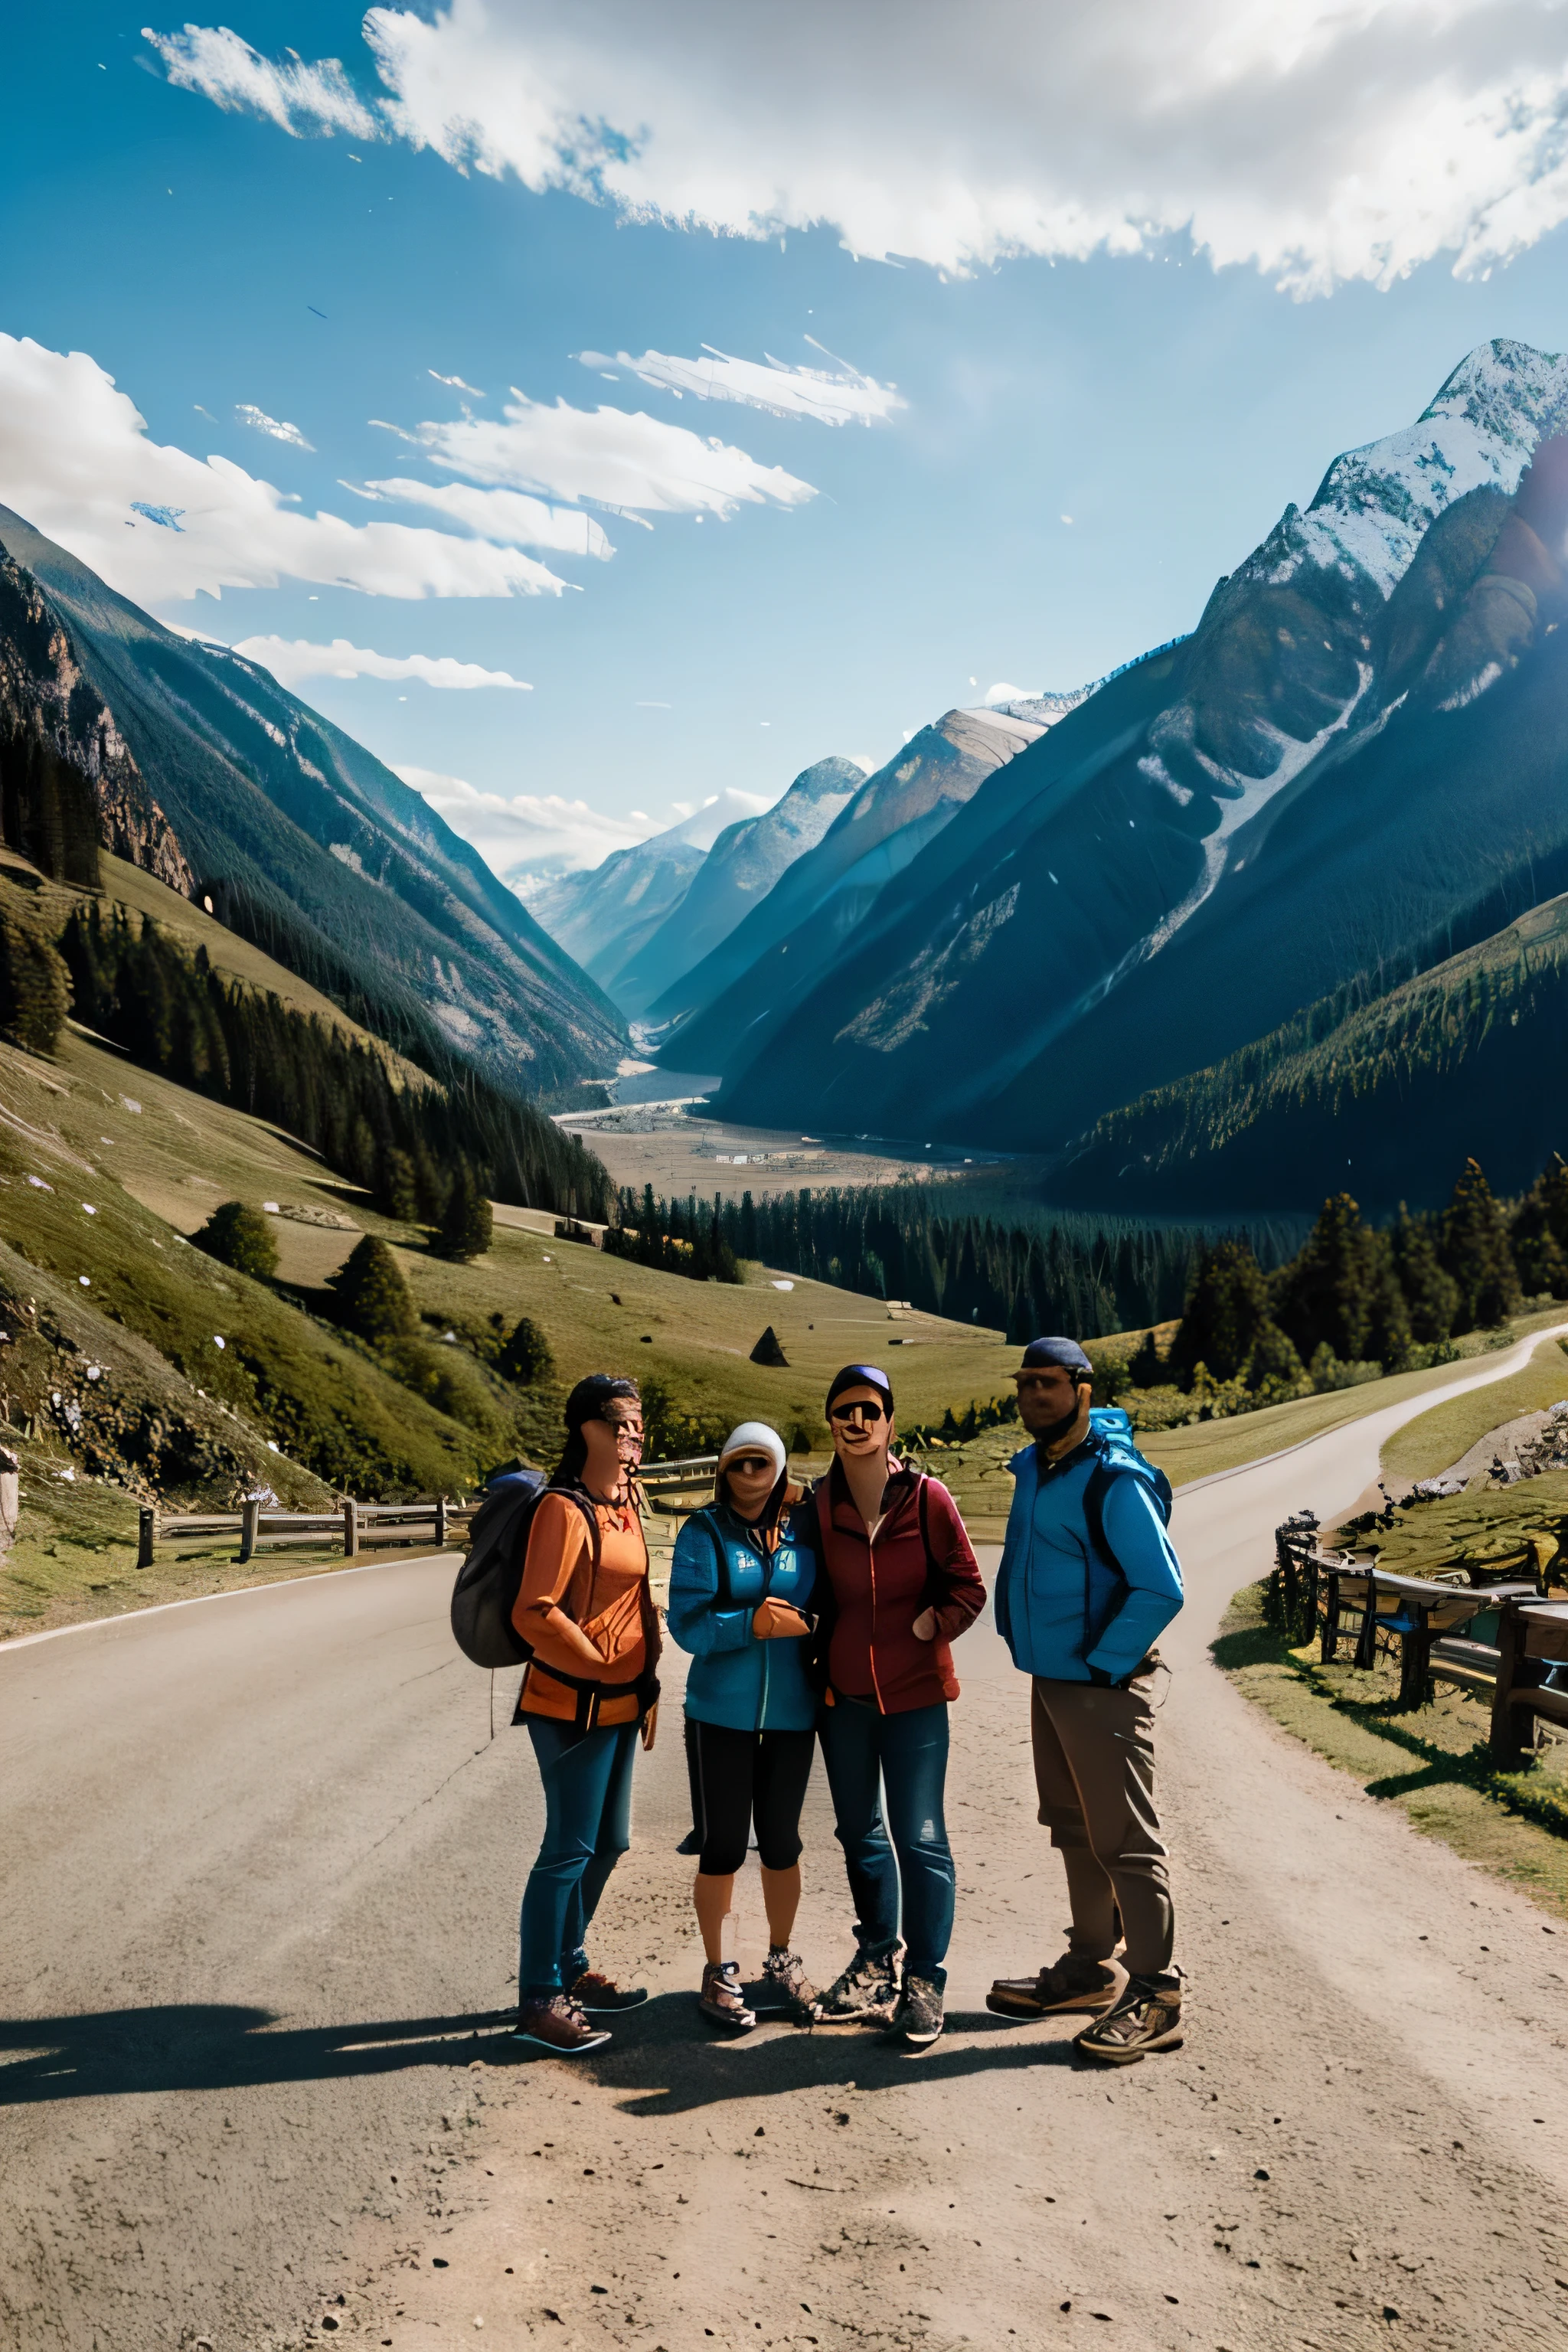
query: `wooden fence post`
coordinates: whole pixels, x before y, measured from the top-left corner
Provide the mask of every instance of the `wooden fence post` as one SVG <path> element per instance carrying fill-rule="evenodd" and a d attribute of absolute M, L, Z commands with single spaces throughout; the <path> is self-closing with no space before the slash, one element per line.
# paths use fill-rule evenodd
<path fill-rule="evenodd" d="M 156 1506 L 141 1507 L 140 1516 L 139 1547 L 137 1563 L 138 1569 L 149 1569 L 154 1564 L 154 1548 L 158 1539 L 158 1513 Z"/>
<path fill-rule="evenodd" d="M 238 1557 L 241 1563 L 247 1562 L 253 1557 L 256 1548 L 261 1506 L 258 1500 L 247 1497 L 242 1502 L 240 1548 Z"/>
<path fill-rule="evenodd" d="M 342 1507 L 344 1558 L 349 1559 L 358 1558 L 360 1546 L 360 1533 L 357 1503 L 352 1498 L 344 1497 Z"/>
<path fill-rule="evenodd" d="M 1519 1713 L 1509 1703 L 1524 1648 L 1523 1627 L 1514 1602 L 1505 1602 L 1500 1612 L 1498 1637 L 1499 1656 L 1489 1730 L 1489 1748 L 1494 1762 L 1510 1769 L 1518 1767 L 1523 1748 Z"/>
<path fill-rule="evenodd" d="M 435 1538 L 437 1547 L 444 1547 L 447 1540 L 447 1498 L 443 1495 L 436 1500 Z"/>

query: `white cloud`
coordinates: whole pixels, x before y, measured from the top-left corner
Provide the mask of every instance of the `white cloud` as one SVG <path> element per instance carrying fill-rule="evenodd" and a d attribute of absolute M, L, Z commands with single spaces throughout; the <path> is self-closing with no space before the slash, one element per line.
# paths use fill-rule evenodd
<path fill-rule="evenodd" d="M 737 403 L 785 417 L 808 416 L 829 425 L 879 422 L 906 404 L 893 385 L 885 385 L 847 366 L 836 373 L 786 365 L 768 356 L 766 364 L 732 358 L 704 344 L 702 359 L 687 360 L 648 351 L 638 359 L 619 352 L 612 362 L 605 354 L 586 352 L 579 355 L 583 366 L 600 371 L 616 365 L 649 384 L 669 390 L 677 395 Z"/>
<path fill-rule="evenodd" d="M 283 575 L 402 598 L 559 593 L 566 584 L 542 564 L 513 548 L 426 528 L 377 521 L 358 527 L 329 513 L 294 512 L 284 494 L 219 455 L 202 460 L 177 447 L 154 444 L 132 402 L 88 353 L 59 354 L 30 341 L 0 334 L 0 499 L 90 565 L 118 590 L 144 603 L 242 586 L 271 586 Z"/>
<path fill-rule="evenodd" d="M 248 637 L 233 646 L 233 652 L 267 668 L 280 684 L 292 690 L 308 679 L 323 677 L 345 679 L 366 677 L 383 680 L 416 679 L 433 688 L 458 689 L 496 688 L 531 691 L 531 687 L 506 672 L 489 669 L 447 656 L 391 656 L 356 646 L 341 637 L 325 646 L 303 640 L 288 641 L 275 635 Z"/>
<path fill-rule="evenodd" d="M 444 375 L 432 368 L 426 372 L 436 381 L 448 387 L 458 389 L 476 398 L 486 398 L 487 394 L 468 383 L 458 375 Z"/>
<path fill-rule="evenodd" d="M 528 881 L 597 866 L 615 850 L 636 845 L 661 829 L 658 824 L 646 817 L 617 817 L 556 795 L 509 797 L 481 791 L 463 780 L 413 765 L 395 770 L 494 868 L 520 884 L 520 894 L 526 898 Z"/>
<path fill-rule="evenodd" d="M 165 35 L 145 27 L 142 35 L 157 50 L 173 84 L 203 94 L 226 110 L 263 115 L 294 135 L 345 131 L 365 140 L 382 135 L 382 125 L 353 92 L 339 60 L 279 63 L 263 58 L 237 35 L 224 27 L 202 27 L 187 24 L 182 32 Z"/>
<path fill-rule="evenodd" d="M 616 551 L 601 525 L 583 509 L 554 506 L 516 491 L 481 488 L 462 484 L 429 484 L 407 477 L 370 480 L 365 490 L 396 501 L 421 505 L 442 513 L 493 541 L 607 560 Z"/>
<path fill-rule="evenodd" d="M 313 446 L 294 424 L 274 419 L 253 404 L 238 404 L 236 408 L 235 415 L 241 423 L 279 441 L 306 451 L 313 451 Z"/>
<path fill-rule="evenodd" d="M 405 437 L 419 444 L 434 465 L 481 483 L 592 504 L 636 517 L 638 509 L 671 513 L 703 511 L 726 519 L 742 503 L 796 506 L 816 496 L 813 487 L 777 467 L 765 467 L 739 448 L 651 415 L 605 407 L 580 411 L 559 399 L 553 406 L 533 401 L 514 387 L 501 417 L 425 423 Z"/>
<path fill-rule="evenodd" d="M 458 167 L 613 203 L 628 215 L 758 237 L 827 222 L 858 254 L 911 257 L 955 271 L 1020 253 L 1081 258 L 1100 249 L 1129 255 L 1185 229 L 1216 266 L 1251 264 L 1299 294 L 1356 278 L 1384 285 L 1440 253 L 1471 275 L 1510 258 L 1568 216 L 1568 41 L 1557 0 L 1200 0 L 1164 9 L 1132 0 L 973 0 L 957 18 L 949 0 L 795 0 L 785 41 L 772 13 L 707 1 L 451 0 L 445 8 L 372 7 L 363 28 L 383 87 L 375 124 Z M 226 32 L 190 27 L 153 37 L 173 79 L 291 131 L 374 128 L 338 63 L 272 65 Z"/>

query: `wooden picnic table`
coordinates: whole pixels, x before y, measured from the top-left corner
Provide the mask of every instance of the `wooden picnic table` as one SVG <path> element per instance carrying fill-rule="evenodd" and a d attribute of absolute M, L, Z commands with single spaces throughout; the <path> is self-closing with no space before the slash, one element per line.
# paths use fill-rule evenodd
<path fill-rule="evenodd" d="M 1517 1764 L 1527 1744 L 1525 1734 L 1540 1719 L 1568 1727 L 1568 1689 L 1544 1678 L 1568 1661 L 1568 1603 L 1543 1601 L 1532 1595 L 1511 1598 L 1502 1609 L 1499 1632 L 1499 1654 L 1490 1730 L 1490 1749 L 1498 1762 Z"/>
<path fill-rule="evenodd" d="M 1373 1666 L 1378 1633 L 1399 1634 L 1401 1657 L 1400 1706 L 1416 1709 L 1431 1697 L 1434 1644 L 1442 1637 L 1512 1601 L 1535 1601 L 1538 1590 L 1533 1583 L 1513 1582 L 1481 1586 L 1402 1576 L 1378 1569 L 1376 1561 L 1330 1558 L 1317 1561 L 1324 1594 L 1321 1652 L 1323 1663 L 1333 1663 L 1341 1636 L 1340 1618 L 1345 1607 L 1361 1613 L 1352 1664 L 1364 1670 Z"/>

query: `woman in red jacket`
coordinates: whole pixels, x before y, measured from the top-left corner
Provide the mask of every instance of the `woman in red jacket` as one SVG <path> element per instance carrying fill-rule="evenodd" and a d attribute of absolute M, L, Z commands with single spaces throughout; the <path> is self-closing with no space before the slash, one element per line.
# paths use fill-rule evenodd
<path fill-rule="evenodd" d="M 815 2007 L 817 2022 L 884 2025 L 911 2047 L 929 2048 L 942 2030 L 945 1956 L 953 1918 L 955 1874 L 943 1817 L 949 1704 L 959 1696 L 949 1644 L 981 1612 L 986 1594 L 960 1514 L 946 1487 L 893 1457 L 893 1397 L 885 1372 L 854 1364 L 837 1373 L 826 1401 L 836 1459 L 814 1491 L 827 1577 L 817 1647 L 827 1678 L 819 1734 L 857 1916 L 857 1956 Z"/>

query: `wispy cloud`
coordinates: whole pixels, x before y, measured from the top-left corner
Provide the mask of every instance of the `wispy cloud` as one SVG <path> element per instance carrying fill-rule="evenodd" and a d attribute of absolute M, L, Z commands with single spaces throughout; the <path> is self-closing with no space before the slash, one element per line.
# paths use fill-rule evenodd
<path fill-rule="evenodd" d="M 372 479 L 363 490 L 394 501 L 422 506 L 450 517 L 485 537 L 505 544 L 522 545 L 606 560 L 616 551 L 600 523 L 582 509 L 556 506 L 516 491 L 481 488 L 466 484 L 427 483 L 409 477 Z"/>
<path fill-rule="evenodd" d="M 356 526 L 332 514 L 297 512 L 279 490 L 219 455 L 202 460 L 176 446 L 155 445 L 133 403 L 93 359 L 0 334 L 0 497 L 122 591 L 142 602 L 276 583 L 283 575 L 402 598 L 561 593 L 566 583 L 511 545 L 380 520 Z"/>
<path fill-rule="evenodd" d="M 233 646 L 233 652 L 266 668 L 282 686 L 292 690 L 308 680 L 323 677 L 350 680 L 363 677 L 389 681 L 417 680 L 436 688 L 462 689 L 494 688 L 532 691 L 531 685 L 507 673 L 446 656 L 433 657 L 423 655 L 391 656 L 356 646 L 341 637 L 325 646 L 303 640 L 288 641 L 273 635 L 249 637 Z"/>
<path fill-rule="evenodd" d="M 272 418 L 253 404 L 237 404 L 235 414 L 239 422 L 278 441 L 305 451 L 312 451 L 313 447 L 296 425 Z"/>
<path fill-rule="evenodd" d="M 332 58 L 308 64 L 291 54 L 288 63 L 266 59 L 230 29 L 186 25 L 181 32 L 165 34 L 143 27 L 143 36 L 158 52 L 172 84 L 205 96 L 226 110 L 249 112 L 268 118 L 293 136 L 345 131 L 365 141 L 385 135 L 383 124 L 353 90 L 341 62 Z"/>
<path fill-rule="evenodd" d="M 526 900 L 530 880 L 541 884 L 559 874 L 598 866 L 612 852 L 644 840 L 662 829 L 659 823 L 644 815 L 619 818 L 563 796 L 521 794 L 511 797 L 482 791 L 461 779 L 415 766 L 400 766 L 395 772 L 499 872 L 506 875 Z"/>
<path fill-rule="evenodd" d="M 444 375 L 432 368 L 426 372 L 436 381 L 450 388 L 458 389 L 474 397 L 482 399 L 489 395 L 468 384 L 458 375 Z"/>
<path fill-rule="evenodd" d="M 412 436 L 436 466 L 485 484 L 628 512 L 706 513 L 727 519 L 743 503 L 796 507 L 817 495 L 812 486 L 777 467 L 765 467 L 742 449 L 647 415 L 605 407 L 582 411 L 559 399 L 553 406 L 533 401 L 514 386 L 500 419 L 466 417 L 458 422 L 423 423 Z"/>
<path fill-rule="evenodd" d="M 807 416 L 831 425 L 881 422 L 906 404 L 894 385 L 883 384 L 843 364 L 837 373 L 791 366 L 768 356 L 765 364 L 732 358 L 705 344 L 701 359 L 688 360 L 649 351 L 637 359 L 623 352 L 613 356 L 587 352 L 579 354 L 582 365 L 601 373 L 615 367 L 681 397 L 741 404 L 784 417 Z"/>
<path fill-rule="evenodd" d="M 1321 293 L 1349 278 L 1386 285 L 1441 253 L 1478 276 L 1521 252 L 1568 217 L 1568 64 L 1557 0 L 1202 0 L 1159 10 L 1143 0 L 969 1 L 957 38 L 951 0 L 795 0 L 785 42 L 773 13 L 721 0 L 667 0 L 658 9 L 583 5 L 581 0 L 452 0 L 445 6 L 373 5 L 363 26 L 383 94 L 367 109 L 336 61 L 272 63 L 222 28 L 150 35 L 172 80 L 289 130 L 394 135 L 467 170 L 614 204 L 627 216 L 757 238 L 830 222 L 854 252 L 963 271 L 1023 253 L 1068 257 L 1142 252 L 1164 236 L 1188 234 L 1215 266 L 1250 264 L 1295 294 Z"/>

